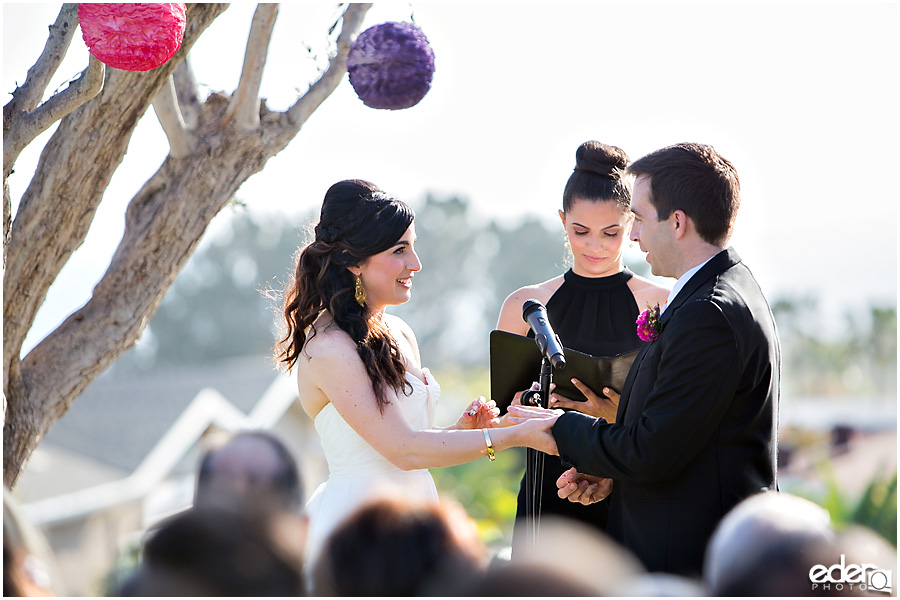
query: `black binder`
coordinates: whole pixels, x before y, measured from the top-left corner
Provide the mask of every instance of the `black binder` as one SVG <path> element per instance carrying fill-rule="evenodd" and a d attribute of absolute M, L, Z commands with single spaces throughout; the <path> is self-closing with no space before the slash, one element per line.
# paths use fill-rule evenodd
<path fill-rule="evenodd" d="M 538 381 L 541 368 L 542 357 L 534 339 L 494 329 L 490 335 L 490 375 L 491 395 L 501 410 L 501 414 L 505 412 L 514 395 L 531 387 L 532 383 Z M 602 394 L 602 387 L 609 387 L 620 393 L 632 363 L 637 354 L 637 350 L 612 357 L 597 357 L 565 348 L 566 368 L 561 370 L 553 369 L 552 381 L 556 386 L 553 392 L 572 400 L 580 400 L 585 397 L 571 382 L 572 377 L 578 379 L 596 393 Z"/>

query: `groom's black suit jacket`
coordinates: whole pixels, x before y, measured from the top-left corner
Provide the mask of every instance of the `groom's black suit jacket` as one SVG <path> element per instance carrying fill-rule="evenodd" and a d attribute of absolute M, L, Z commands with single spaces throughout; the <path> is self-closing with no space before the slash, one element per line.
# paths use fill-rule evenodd
<path fill-rule="evenodd" d="M 706 544 L 719 520 L 738 502 L 755 493 L 776 488 L 776 461 L 780 366 L 780 352 L 773 315 L 755 279 L 732 248 L 720 252 L 694 274 L 662 314 L 660 337 L 642 346 L 624 383 L 615 425 L 572 411 L 561 416 L 552 429 L 563 463 L 583 473 L 614 478 L 608 525 L 609 534 L 636 554 L 649 570 L 700 575 Z"/>

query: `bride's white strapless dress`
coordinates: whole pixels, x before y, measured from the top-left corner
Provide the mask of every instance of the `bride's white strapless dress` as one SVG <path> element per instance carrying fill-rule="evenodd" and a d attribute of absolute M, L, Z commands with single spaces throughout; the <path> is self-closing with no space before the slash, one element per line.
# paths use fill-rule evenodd
<path fill-rule="evenodd" d="M 348 516 L 363 504 L 382 496 L 400 494 L 407 499 L 438 502 L 438 495 L 432 476 L 427 469 L 404 471 L 396 467 L 380 454 L 346 423 L 332 403 L 328 403 L 315 417 L 315 427 L 320 437 L 329 469 L 329 478 L 317 488 L 307 504 L 309 523 L 306 546 L 307 566 L 312 567 L 328 535 Z M 440 388 L 427 368 L 422 370 L 428 384 L 407 372 L 406 378 L 412 387 L 410 395 L 400 394 L 392 397 L 399 405 L 413 430 L 432 428 L 435 411 L 440 395 Z"/>

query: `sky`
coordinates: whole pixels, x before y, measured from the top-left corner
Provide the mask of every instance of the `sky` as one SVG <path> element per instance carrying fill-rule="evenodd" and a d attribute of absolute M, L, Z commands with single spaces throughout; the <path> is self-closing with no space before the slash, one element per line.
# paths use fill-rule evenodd
<path fill-rule="evenodd" d="M 898 102 L 897 4 L 747 3 L 425 3 L 376 3 L 362 27 L 414 18 L 434 49 L 436 69 L 431 90 L 417 106 L 401 111 L 374 110 L 360 102 L 346 78 L 307 122 L 292 143 L 242 186 L 237 195 L 252 213 L 295 219 L 318 207 L 329 185 L 344 178 L 364 178 L 414 205 L 428 192 L 468 198 L 474 219 L 492 219 L 511 225 L 530 215 L 557 225 L 562 192 L 579 144 L 591 138 L 621 147 L 634 159 L 663 146 L 686 141 L 709 143 L 735 164 L 742 182 L 742 203 L 732 242 L 769 297 L 814 297 L 837 323 L 844 311 L 872 305 L 897 305 Z M 25 346 L 32 346 L 87 300 L 121 239 L 127 202 L 166 157 L 167 143 L 151 109 L 139 123 L 125 159 L 105 195 L 87 240 L 71 259 L 50 291 Z M 261 93 L 272 109 L 284 110 L 313 81 L 323 61 L 327 30 L 338 14 L 335 3 L 282 4 L 269 52 Z M 208 28 L 191 52 L 192 67 L 202 91 L 232 91 L 237 84 L 254 4 L 235 3 Z M 3 82 L 6 101 L 39 55 L 60 5 L 3 3 Z M 14 208 L 32 173 L 49 131 L 22 152 L 10 181 Z M 48 94 L 86 68 L 88 55 L 78 32 Z M 225 226 L 228 210 L 214 220 L 210 234 Z"/>

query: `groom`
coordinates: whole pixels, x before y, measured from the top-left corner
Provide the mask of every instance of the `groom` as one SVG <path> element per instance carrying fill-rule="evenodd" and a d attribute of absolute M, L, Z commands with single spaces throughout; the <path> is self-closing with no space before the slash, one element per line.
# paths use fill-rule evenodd
<path fill-rule="evenodd" d="M 636 176 L 631 204 L 635 217 L 631 236 L 646 254 L 654 275 L 678 278 L 658 321 L 658 339 L 643 345 L 624 384 L 614 424 L 576 412 L 562 414 L 529 407 L 513 407 L 513 415 L 534 417 L 529 446 L 560 456 L 564 464 L 573 467 L 559 478 L 560 496 L 584 503 L 601 499 L 610 484 L 587 475 L 613 479 L 608 533 L 636 554 L 650 571 L 663 571 L 692 576 L 700 574 L 705 546 L 719 520 L 742 499 L 759 492 L 775 489 L 780 352 L 773 315 L 754 277 L 734 250 L 727 246 L 740 202 L 738 176 L 733 166 L 710 146 L 680 143 L 654 152 L 633 163 L 628 170 Z"/>

